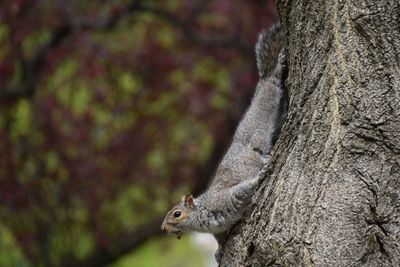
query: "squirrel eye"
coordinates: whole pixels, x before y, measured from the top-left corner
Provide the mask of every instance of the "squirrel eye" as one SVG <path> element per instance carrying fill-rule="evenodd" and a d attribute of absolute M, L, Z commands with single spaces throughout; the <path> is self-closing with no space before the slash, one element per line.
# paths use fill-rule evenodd
<path fill-rule="evenodd" d="M 178 210 L 174 212 L 173 215 L 176 219 L 177 218 L 181 216 L 181 211 Z"/>

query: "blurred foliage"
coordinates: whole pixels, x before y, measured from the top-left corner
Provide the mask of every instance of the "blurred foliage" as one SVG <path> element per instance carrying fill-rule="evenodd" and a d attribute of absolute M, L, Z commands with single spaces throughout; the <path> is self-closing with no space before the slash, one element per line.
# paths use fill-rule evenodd
<path fill-rule="evenodd" d="M 0 246 L 0 266 L 62 266 L 71 261 L 84 260 L 99 251 L 114 252 L 131 231 L 140 231 L 159 218 L 181 194 L 192 189 L 202 177 L 199 171 L 211 159 L 217 145 L 226 147 L 236 124 L 252 93 L 257 79 L 252 48 L 258 32 L 271 23 L 274 14 L 272 1 L 239 0 L 205 1 L 174 0 L 158 1 L 126 1 L 120 0 L 94 1 L 63 0 L 51 1 L 20 0 L 0 2 Z M 153 244 L 136 253 L 151 256 L 157 244 Z M 131 3 L 140 3 L 149 8 L 127 7 Z M 4 97 L 19 90 L 23 93 L 14 98 Z M 112 18 L 112 23 L 100 24 L 105 18 Z M 182 241 L 178 249 L 183 251 L 186 241 Z M 62 40 L 51 43 L 54 35 Z M 56 29 L 63 29 L 58 37 Z M 154 266 L 160 266 L 154 258 Z"/>

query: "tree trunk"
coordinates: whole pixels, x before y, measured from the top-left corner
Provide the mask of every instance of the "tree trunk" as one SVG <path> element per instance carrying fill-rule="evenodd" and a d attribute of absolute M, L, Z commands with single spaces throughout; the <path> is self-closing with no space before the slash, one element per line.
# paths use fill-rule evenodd
<path fill-rule="evenodd" d="M 286 30 L 289 73 L 286 83 L 289 93 L 289 108 L 287 120 L 274 150 L 268 177 L 260 187 L 253 200 L 254 206 L 247 218 L 232 230 L 222 250 L 221 266 L 399 266 L 400 262 L 400 60 L 400 4 L 398 0 L 360 1 L 287 0 L 278 2 L 282 23 Z"/>

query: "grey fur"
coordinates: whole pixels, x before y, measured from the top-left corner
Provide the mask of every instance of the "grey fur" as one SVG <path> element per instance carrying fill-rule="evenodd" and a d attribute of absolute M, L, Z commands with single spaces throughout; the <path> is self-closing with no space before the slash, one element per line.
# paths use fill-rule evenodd
<path fill-rule="evenodd" d="M 219 166 L 212 182 L 207 191 L 187 204 L 184 200 L 172 208 L 165 218 L 162 228 L 179 236 L 183 232 L 191 231 L 206 232 L 218 234 L 228 231 L 237 221 L 241 219 L 249 203 L 254 192 L 261 180 L 265 177 L 266 163 L 286 116 L 285 93 L 283 80 L 286 71 L 285 60 L 285 55 L 283 47 L 283 34 L 279 25 L 273 27 L 270 31 L 261 33 L 256 46 L 256 56 L 260 77 L 255 94 L 249 108 L 238 126 L 231 145 Z M 177 210 L 183 213 L 182 218 L 176 218 L 172 215 Z"/>

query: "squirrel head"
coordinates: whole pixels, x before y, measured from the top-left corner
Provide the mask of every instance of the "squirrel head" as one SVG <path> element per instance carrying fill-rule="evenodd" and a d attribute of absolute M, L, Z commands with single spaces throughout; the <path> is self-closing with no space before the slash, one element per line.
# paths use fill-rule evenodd
<path fill-rule="evenodd" d="M 193 215 L 195 212 L 196 208 L 193 197 L 189 192 L 182 197 L 181 201 L 172 208 L 167 214 L 162 224 L 161 229 L 166 231 L 172 234 L 176 234 L 177 238 L 180 239 L 182 233 L 192 230 L 194 217 Z"/>

